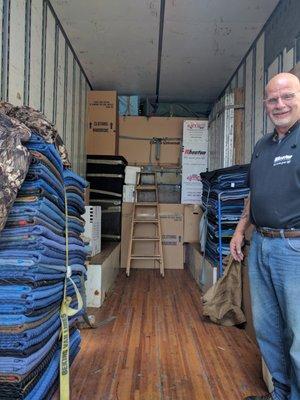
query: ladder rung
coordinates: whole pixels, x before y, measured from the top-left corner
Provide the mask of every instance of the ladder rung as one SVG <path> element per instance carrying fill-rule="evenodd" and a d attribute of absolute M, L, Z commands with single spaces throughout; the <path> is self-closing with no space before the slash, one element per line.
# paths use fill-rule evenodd
<path fill-rule="evenodd" d="M 158 219 L 136 219 L 135 218 L 134 223 L 158 223 Z"/>
<path fill-rule="evenodd" d="M 136 202 L 135 205 L 138 206 L 151 206 L 153 207 L 158 205 L 158 203 L 156 202 L 143 202 L 145 203 L 141 202 Z"/>
<path fill-rule="evenodd" d="M 159 241 L 159 237 L 133 237 L 133 239 L 131 240 L 136 241 Z"/>
<path fill-rule="evenodd" d="M 131 255 L 131 259 L 138 259 L 153 260 L 157 260 L 161 259 L 161 256 L 159 255 L 150 256 L 140 255 Z"/>
<path fill-rule="evenodd" d="M 145 191 L 149 190 L 150 192 L 150 190 L 153 191 L 157 189 L 158 188 L 154 185 L 138 185 L 136 188 L 136 190 Z"/>
<path fill-rule="evenodd" d="M 164 277 L 164 266 L 162 245 L 161 238 L 161 231 L 160 222 L 158 197 L 157 174 L 152 172 L 148 173 L 140 172 L 138 174 L 135 189 L 138 194 L 136 195 L 134 204 L 131 227 L 129 253 L 127 260 L 126 275 L 130 277 L 131 262 L 134 260 L 150 260 L 158 262 L 161 276 Z M 138 249 L 133 250 L 134 243 L 139 242 L 152 242 L 155 244 L 155 251 L 160 253 L 158 254 L 150 255 L 134 254 L 134 252 L 138 252 Z M 154 224 L 155 232 L 149 234 L 155 236 L 134 236 L 135 224 Z M 144 211 L 139 213 L 142 209 L 138 207 L 152 207 L 155 209 L 155 213 L 151 214 Z M 152 199 L 144 196 L 146 201 L 142 201 L 139 197 L 142 197 L 142 192 L 150 197 L 152 193 Z M 143 179 L 147 176 L 153 176 L 153 180 L 147 179 Z M 156 248 L 156 244 L 158 244 L 160 248 Z M 155 196 L 153 200 L 153 192 Z"/>

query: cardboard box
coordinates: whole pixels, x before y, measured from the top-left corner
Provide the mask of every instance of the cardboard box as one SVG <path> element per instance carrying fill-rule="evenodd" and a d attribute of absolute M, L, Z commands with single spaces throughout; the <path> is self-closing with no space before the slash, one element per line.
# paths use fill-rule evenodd
<path fill-rule="evenodd" d="M 182 165 L 189 164 L 203 165 L 204 171 L 207 169 L 207 149 L 202 149 L 197 146 L 198 145 L 192 142 L 183 145 L 182 148 Z"/>
<path fill-rule="evenodd" d="M 131 166 L 126 166 L 125 171 L 125 184 L 128 185 L 134 185 L 136 184 L 137 176 L 137 172 L 138 174 L 141 170 L 141 167 Z"/>
<path fill-rule="evenodd" d="M 132 203 L 134 202 L 135 196 L 135 185 L 123 185 L 123 202 Z"/>
<path fill-rule="evenodd" d="M 184 243 L 199 243 L 200 239 L 199 228 L 200 221 L 203 214 L 203 212 L 200 206 L 198 205 L 184 205 L 184 234 L 183 239 Z"/>
<path fill-rule="evenodd" d="M 201 199 L 202 195 L 202 185 L 200 173 L 202 172 L 200 166 L 196 165 L 192 165 L 188 164 L 189 165 L 183 165 L 182 170 L 182 182 L 181 203 L 184 204 L 198 204 L 198 205 L 202 203 Z"/>
<path fill-rule="evenodd" d="M 182 164 L 196 164 L 204 166 L 204 172 L 207 168 L 208 158 L 208 125 L 207 121 L 193 120 L 194 121 L 187 120 L 189 121 L 184 121 L 183 132 L 182 162 Z"/>
<path fill-rule="evenodd" d="M 120 267 L 120 243 L 105 243 L 102 252 L 93 258 L 87 268 L 87 278 L 86 285 L 87 305 L 89 307 L 95 307 L 99 308 L 103 303 L 108 292 L 112 288 Z"/>
<path fill-rule="evenodd" d="M 200 173 L 207 171 L 208 153 L 208 122 L 199 120 L 184 120 L 183 133 L 182 162 L 182 189 L 181 204 L 201 204 L 202 188 Z"/>
<path fill-rule="evenodd" d="M 117 154 L 117 107 L 117 91 L 88 91 L 87 128 L 87 145 L 86 143 L 87 154 L 104 155 L 112 155 Z"/>
<path fill-rule="evenodd" d="M 202 202 L 201 197 L 202 199 L 202 185 L 200 173 L 206 171 L 206 165 L 184 164 L 182 167 L 182 185 L 181 204 L 201 204 Z"/>
<path fill-rule="evenodd" d="M 182 170 L 182 184 L 189 184 L 202 185 L 200 173 L 204 172 L 199 165 L 187 164 L 188 165 L 183 165 Z"/>
<path fill-rule="evenodd" d="M 126 158 L 129 164 L 134 165 L 148 165 L 150 160 L 154 165 L 163 164 L 180 165 L 181 161 L 181 143 L 183 128 L 183 118 L 173 117 L 134 117 L 132 116 L 124 117 L 119 116 L 119 123 L 120 138 L 119 147 L 119 153 Z M 179 139 L 178 140 L 177 144 L 161 144 L 160 149 L 160 159 L 156 161 L 155 154 L 155 144 L 150 144 L 150 139 L 155 137 L 160 138 L 170 137 Z M 147 140 L 139 140 L 144 138 Z"/>
<path fill-rule="evenodd" d="M 184 219 L 183 206 L 179 204 L 160 204 L 159 206 L 161 221 L 162 238 L 164 262 L 165 269 L 183 269 L 183 223 Z M 133 203 L 123 203 L 122 208 L 122 226 L 121 249 L 121 267 L 126 269 L 131 226 Z M 142 242 L 135 245 L 135 252 L 141 254 L 154 254 L 157 250 L 158 244 L 153 242 Z M 155 225 L 151 224 L 138 224 L 135 232 L 136 236 L 155 236 Z M 154 261 L 150 260 L 145 260 L 141 261 L 137 260 L 132 262 L 132 268 L 158 268 Z M 149 207 L 139 209 L 139 216 L 148 217 L 154 217 L 154 210 Z"/>
<path fill-rule="evenodd" d="M 199 146 L 203 148 L 207 148 L 208 138 L 208 121 L 206 120 L 185 120 L 183 126 L 183 144 L 188 143 L 186 142 L 193 141 L 198 142 Z"/>
<path fill-rule="evenodd" d="M 83 217 L 85 221 L 84 235 L 90 239 L 90 246 L 92 250 L 92 256 L 93 256 L 101 252 L 101 225 L 102 221 L 101 214 L 101 206 L 85 206 L 85 213 Z"/>
<path fill-rule="evenodd" d="M 163 252 L 164 260 L 164 265 L 166 269 L 183 269 L 184 267 L 183 235 L 184 221 L 184 213 L 183 206 L 179 204 L 160 204 L 159 208 L 161 224 Z"/>

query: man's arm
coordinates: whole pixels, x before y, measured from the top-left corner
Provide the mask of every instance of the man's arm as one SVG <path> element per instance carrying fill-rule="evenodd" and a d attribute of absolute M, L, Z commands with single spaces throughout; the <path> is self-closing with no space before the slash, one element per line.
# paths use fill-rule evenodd
<path fill-rule="evenodd" d="M 236 261 L 242 261 L 244 257 L 244 256 L 241 250 L 243 244 L 245 231 L 251 225 L 250 218 L 250 195 L 249 195 L 245 202 L 245 206 L 242 214 L 236 228 L 233 236 L 230 243 L 230 248 L 231 254 Z"/>

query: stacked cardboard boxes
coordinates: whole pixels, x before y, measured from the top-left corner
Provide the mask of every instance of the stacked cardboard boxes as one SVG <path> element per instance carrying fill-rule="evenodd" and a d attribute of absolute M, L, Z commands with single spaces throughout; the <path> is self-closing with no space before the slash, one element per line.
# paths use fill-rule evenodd
<path fill-rule="evenodd" d="M 207 170 L 208 135 L 208 122 L 199 120 L 185 120 L 183 126 L 183 135 L 182 158 L 182 189 L 181 204 L 201 204 L 202 186 L 200 173 Z"/>

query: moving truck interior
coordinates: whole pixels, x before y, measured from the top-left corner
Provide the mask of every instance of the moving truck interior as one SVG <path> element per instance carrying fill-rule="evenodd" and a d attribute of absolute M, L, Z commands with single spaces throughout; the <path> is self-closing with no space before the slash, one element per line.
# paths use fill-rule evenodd
<path fill-rule="evenodd" d="M 267 83 L 277 74 L 285 72 L 300 76 L 300 0 L 0 0 L 1 47 L 0 92 L 0 399 L 123 400 L 214 400 L 271 399 L 274 385 L 268 364 L 261 353 L 254 329 L 249 280 L 249 253 L 254 227 L 246 230 L 241 263 L 230 257 L 230 242 L 249 196 L 250 163 L 255 144 L 275 128 L 267 108 L 282 101 L 289 104 L 298 96 L 297 92 L 270 97 L 265 90 Z M 300 400 L 292 395 L 283 399 Z M 253 157 L 260 157 L 258 149 Z"/>

